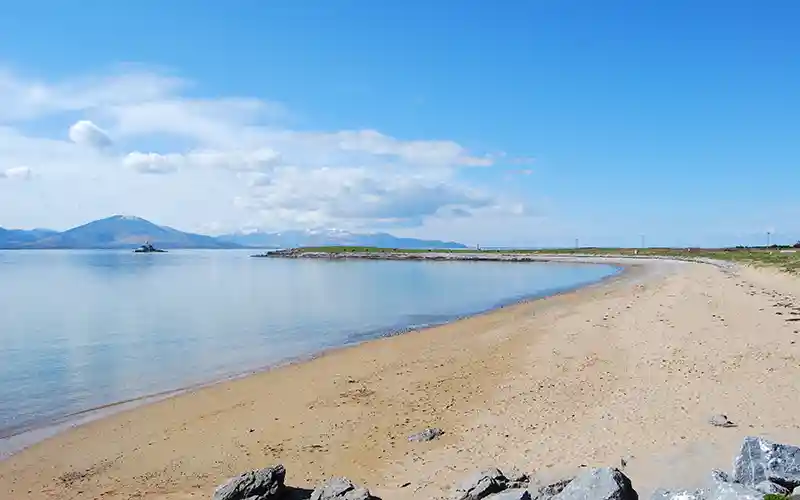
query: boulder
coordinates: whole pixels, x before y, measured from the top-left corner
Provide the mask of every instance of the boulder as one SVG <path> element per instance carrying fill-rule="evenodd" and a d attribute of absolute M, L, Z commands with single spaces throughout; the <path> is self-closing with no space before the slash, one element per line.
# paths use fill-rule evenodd
<path fill-rule="evenodd" d="M 530 488 L 532 500 L 548 500 L 565 490 L 563 489 L 575 478 L 567 478 L 547 485 Z"/>
<path fill-rule="evenodd" d="M 694 490 L 685 490 L 675 491 L 663 489 L 656 489 L 651 496 L 651 500 L 705 500 L 706 496 L 706 492 L 702 489 Z"/>
<path fill-rule="evenodd" d="M 553 497 L 554 500 L 638 500 L 638 495 L 632 487 L 630 479 L 617 468 L 593 468 L 585 471 L 577 476 L 558 494 Z"/>
<path fill-rule="evenodd" d="M 777 484 L 770 481 L 765 480 L 757 484 L 754 489 L 761 492 L 765 494 L 774 494 L 786 496 L 790 493 L 789 489 Z"/>
<path fill-rule="evenodd" d="M 800 448 L 784 444 L 778 444 L 759 437 L 745 437 L 740 453 L 734 460 L 734 478 L 736 482 L 752 487 L 766 480 L 790 489 L 800 486 Z"/>
<path fill-rule="evenodd" d="M 270 500 L 279 498 L 284 490 L 284 483 L 286 471 L 283 465 L 277 465 L 272 467 L 246 472 L 236 477 L 230 479 L 224 484 L 218 487 L 213 496 L 213 500 Z"/>
<path fill-rule="evenodd" d="M 346 478 L 342 477 L 339 477 L 330 479 L 315 489 L 310 496 L 310 500 L 371 500 L 374 498 L 367 489 L 356 485 Z"/>
<path fill-rule="evenodd" d="M 740 483 L 724 482 L 716 482 L 710 489 L 706 497 L 707 500 L 764 500 L 764 494 L 754 489 Z"/>
<path fill-rule="evenodd" d="M 495 468 L 489 468 L 474 474 L 460 485 L 453 496 L 453 500 L 479 500 L 492 494 L 500 492 L 506 488 L 508 480 L 500 470 Z"/>
<path fill-rule="evenodd" d="M 420 432 L 409 436 L 408 441 L 415 442 L 423 442 L 430 441 L 439 437 L 444 434 L 444 431 L 438 428 L 428 428 Z"/>

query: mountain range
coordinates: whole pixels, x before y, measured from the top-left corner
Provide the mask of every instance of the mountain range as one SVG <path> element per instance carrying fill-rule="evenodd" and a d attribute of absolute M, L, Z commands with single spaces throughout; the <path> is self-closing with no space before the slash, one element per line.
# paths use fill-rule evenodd
<path fill-rule="evenodd" d="M 332 229 L 327 230 L 294 230 L 274 233 L 260 232 L 227 234 L 218 237 L 220 240 L 246 247 L 267 248 L 289 248 L 313 246 L 370 246 L 386 248 L 430 248 L 434 249 L 459 248 L 467 248 L 463 244 L 452 242 L 436 240 L 424 240 L 412 238 L 400 238 L 387 233 L 378 233 L 362 234 Z"/>
<path fill-rule="evenodd" d="M 247 233 L 234 233 L 216 237 L 184 232 L 165 226 L 160 226 L 139 217 L 118 215 L 88 223 L 62 232 L 45 229 L 22 230 L 0 228 L 0 249 L 133 249 L 148 241 L 157 248 L 214 249 L 243 248 L 291 248 L 301 246 L 341 245 L 354 246 L 375 246 L 397 248 L 465 248 L 460 243 L 431 240 L 422 240 L 410 238 L 399 238 L 386 233 L 360 234 L 334 230 L 289 231 L 278 233 L 255 232 Z"/>

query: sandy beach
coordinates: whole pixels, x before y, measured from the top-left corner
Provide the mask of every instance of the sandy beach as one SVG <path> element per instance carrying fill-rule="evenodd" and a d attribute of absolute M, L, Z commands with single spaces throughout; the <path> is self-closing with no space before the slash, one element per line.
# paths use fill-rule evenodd
<path fill-rule="evenodd" d="M 210 498 L 216 485 L 239 472 L 281 463 L 287 467 L 287 485 L 310 488 L 326 477 L 344 475 L 385 499 L 443 498 L 464 475 L 483 466 L 513 465 L 543 478 L 566 476 L 585 465 L 615 465 L 625 458 L 627 472 L 641 496 L 656 486 L 691 486 L 704 480 L 712 466 L 727 470 L 744 435 L 761 435 L 800 445 L 800 391 L 800 279 L 772 270 L 656 260 L 635 260 L 623 276 L 570 293 L 508 307 L 457 322 L 337 350 L 313 360 L 222 383 L 111 416 L 55 436 L 0 462 L 0 499 L 173 499 Z M 406 436 L 430 426 L 443 428 L 445 435 L 429 443 L 409 443 Z M 738 427 L 716 428 L 707 423 L 714 413 L 725 413 Z"/>

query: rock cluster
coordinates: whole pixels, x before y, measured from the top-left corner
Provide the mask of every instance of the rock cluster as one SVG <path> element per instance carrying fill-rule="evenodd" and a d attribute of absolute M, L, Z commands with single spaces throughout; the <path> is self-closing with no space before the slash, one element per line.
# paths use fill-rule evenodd
<path fill-rule="evenodd" d="M 527 475 L 517 473 L 506 475 L 497 469 L 488 469 L 476 474 L 455 490 L 452 500 L 584 500 L 638 500 L 638 495 L 633 489 L 630 481 L 620 470 L 613 468 L 590 468 L 575 477 L 561 480 L 554 483 L 543 485 L 533 484 Z"/>
<path fill-rule="evenodd" d="M 356 485 L 346 478 L 338 477 L 329 480 L 316 488 L 312 493 L 310 499 L 313 500 L 369 500 L 374 498 L 367 489 Z"/>
<path fill-rule="evenodd" d="M 759 437 L 746 437 L 735 460 L 732 476 L 720 470 L 712 470 L 707 487 L 694 490 L 675 490 L 657 489 L 650 500 L 800 500 L 800 447 L 775 443 Z M 489 468 L 472 475 L 454 490 L 451 500 L 639 500 L 629 478 L 621 470 L 614 468 L 586 468 L 574 477 L 547 484 L 539 484 L 523 473 L 516 470 L 502 471 L 496 468 Z M 284 486 L 286 471 L 282 464 L 271 467 L 243 473 L 217 488 L 212 500 L 270 500 L 303 498 L 313 500 L 377 500 L 367 489 L 356 485 L 346 478 L 332 478 L 312 491 Z M 426 440 L 435 429 L 426 429 L 420 441 Z"/>
<path fill-rule="evenodd" d="M 312 500 L 377 500 L 367 489 L 356 485 L 346 478 L 332 478 L 316 487 L 310 494 L 304 494 L 304 490 L 297 488 L 286 487 L 284 483 L 286 471 L 283 465 L 277 465 L 269 468 L 246 472 L 229 480 L 217 488 L 212 500 L 271 500 L 299 498 L 306 498 Z"/>
<path fill-rule="evenodd" d="M 652 497 L 653 500 L 763 500 L 767 494 L 776 495 L 793 500 L 800 500 L 800 448 L 791 445 L 779 444 L 757 437 L 745 437 L 739 454 L 734 461 L 733 476 L 717 470 L 711 472 L 710 485 L 706 488 L 690 491 L 679 491 L 657 490 Z"/>
<path fill-rule="evenodd" d="M 217 488 L 212 500 L 237 500 L 241 499 L 256 500 L 267 500 L 281 497 L 285 490 L 284 482 L 286 471 L 282 465 L 246 472 L 236 477 L 230 479 L 225 483 Z"/>
<path fill-rule="evenodd" d="M 507 475 L 495 468 L 486 469 L 474 474 L 461 484 L 456 490 L 453 500 L 479 500 L 488 496 L 502 492 L 506 492 L 506 495 L 502 497 L 502 500 L 513 500 L 514 493 L 507 493 L 516 490 L 526 491 L 525 490 L 529 484 L 529 479 L 527 475 L 514 471 Z M 521 493 L 519 499 L 523 499 L 528 498 Z"/>

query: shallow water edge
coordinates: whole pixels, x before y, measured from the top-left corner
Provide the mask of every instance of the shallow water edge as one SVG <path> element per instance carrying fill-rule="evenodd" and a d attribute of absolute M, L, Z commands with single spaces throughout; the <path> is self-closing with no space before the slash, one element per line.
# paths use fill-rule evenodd
<path fill-rule="evenodd" d="M 518 304 L 555 296 L 594 286 L 604 285 L 616 280 L 632 276 L 630 271 L 642 264 L 630 262 L 610 262 L 606 259 L 593 259 L 589 261 L 574 258 L 545 260 L 538 257 L 529 261 L 538 262 L 556 262 L 561 261 L 572 264 L 602 264 L 614 268 L 614 272 L 599 279 L 589 280 L 562 287 L 556 287 L 540 290 L 535 293 L 503 301 L 490 307 L 458 315 L 430 317 L 422 321 L 374 331 L 366 331 L 351 335 L 345 343 L 310 354 L 269 363 L 261 367 L 227 375 L 223 377 L 197 384 L 193 384 L 176 389 L 111 403 L 67 415 L 62 418 L 44 422 L 38 422 L 34 425 L 17 430 L 0 438 L 0 459 L 4 459 L 29 446 L 72 428 L 118 413 L 151 403 L 197 390 L 206 387 L 276 369 L 291 364 L 300 363 L 326 355 L 332 352 L 379 339 L 414 331 L 430 329 L 464 319 L 485 314 Z"/>

